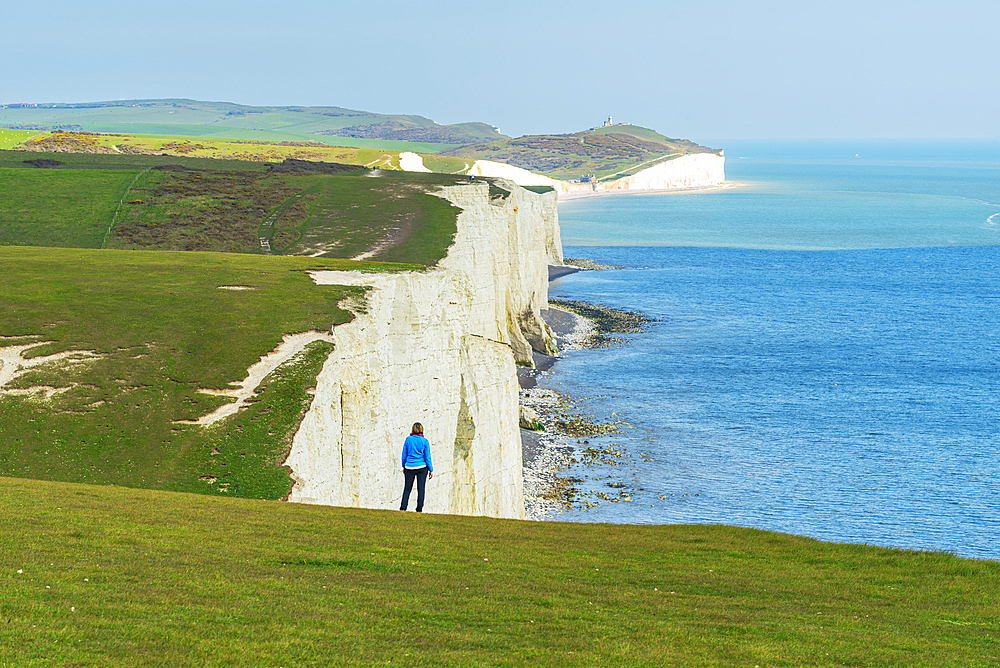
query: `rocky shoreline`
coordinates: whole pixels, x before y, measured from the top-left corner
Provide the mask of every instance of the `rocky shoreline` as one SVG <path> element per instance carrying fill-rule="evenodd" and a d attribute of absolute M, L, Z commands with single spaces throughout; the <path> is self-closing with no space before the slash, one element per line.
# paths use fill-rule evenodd
<path fill-rule="evenodd" d="M 525 514 L 526 519 L 535 520 L 550 519 L 564 506 L 552 492 L 558 488 L 557 473 L 566 468 L 575 451 L 566 434 L 556 431 L 552 420 L 548 418 L 546 411 L 539 411 L 544 391 L 537 391 L 537 377 L 550 370 L 559 357 L 536 353 L 534 355 L 535 368 L 518 368 L 521 406 L 532 412 L 544 427 L 544 431 L 537 431 L 521 428 Z M 551 329 L 560 353 L 582 347 L 584 342 L 594 329 L 594 324 L 582 316 L 555 308 L 541 310 L 542 318 Z M 532 389 L 535 395 L 532 399 Z"/>
<path fill-rule="evenodd" d="M 631 485 L 617 476 L 607 484 L 614 492 L 581 492 L 580 485 L 586 481 L 582 478 L 559 474 L 577 463 L 589 468 L 603 464 L 611 466 L 635 462 L 633 455 L 615 446 L 599 448 L 591 447 L 587 437 L 615 435 L 631 427 L 613 414 L 610 420 L 602 420 L 586 410 L 587 398 L 569 396 L 554 390 L 538 388 L 537 378 L 549 373 L 561 355 L 580 348 L 601 348 L 624 343 L 616 334 L 644 332 L 654 320 L 642 313 L 622 311 L 584 302 L 560 302 L 554 300 L 540 313 L 553 334 L 560 353 L 556 356 L 534 353 L 535 367 L 518 369 L 522 425 L 541 423 L 542 431 L 521 428 L 525 518 L 531 520 L 551 519 L 571 506 L 588 510 L 604 502 L 631 502 Z"/>

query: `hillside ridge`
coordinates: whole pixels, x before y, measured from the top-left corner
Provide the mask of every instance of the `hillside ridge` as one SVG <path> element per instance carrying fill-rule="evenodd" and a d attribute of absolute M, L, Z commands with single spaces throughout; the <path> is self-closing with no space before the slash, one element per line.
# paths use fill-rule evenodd
<path fill-rule="evenodd" d="M 512 139 L 508 138 L 445 150 L 444 155 L 476 160 L 487 160 L 510 165 L 552 178 L 563 180 L 611 180 L 630 176 L 663 162 L 685 156 L 703 153 L 722 156 L 723 150 L 703 146 L 690 140 L 670 138 L 648 128 L 622 123 L 573 133 L 528 135 Z"/>
<path fill-rule="evenodd" d="M 224 102 L 206 102 L 188 99 L 135 100 L 65 103 L 19 104 L 0 106 L 0 126 L 32 130 L 82 130 L 98 132 L 131 132 L 143 134 L 188 134 L 192 136 L 223 137 L 242 139 L 301 140 L 307 138 L 332 144 L 338 143 L 326 137 L 418 142 L 440 146 L 441 150 L 455 146 L 505 138 L 494 126 L 479 121 L 443 125 L 423 116 L 410 114 L 385 114 L 332 106 L 258 106 Z"/>
<path fill-rule="evenodd" d="M 117 133 L 143 136 L 146 143 L 154 135 L 165 140 L 151 150 L 188 152 L 206 148 L 182 140 L 197 137 L 202 142 L 225 140 L 293 145 L 303 149 L 297 157 L 308 159 L 329 159 L 305 155 L 305 148 L 319 153 L 333 146 L 416 152 L 424 156 L 428 169 L 453 173 L 467 170 L 476 160 L 486 160 L 516 167 L 562 181 L 611 181 L 632 176 L 669 160 L 703 153 L 721 156 L 723 150 L 704 146 L 690 140 L 668 137 L 652 129 L 628 123 L 610 123 L 577 132 L 561 134 L 550 133 L 508 137 L 486 122 L 468 122 L 443 125 L 421 115 L 376 113 L 335 106 L 256 106 L 225 102 L 208 102 L 186 99 L 136 100 L 8 105 L 0 109 L 0 127 L 57 134 L 61 139 L 69 132 Z M 252 160 L 250 153 L 231 151 L 226 156 Z M 100 150 L 115 151 L 110 145 Z"/>

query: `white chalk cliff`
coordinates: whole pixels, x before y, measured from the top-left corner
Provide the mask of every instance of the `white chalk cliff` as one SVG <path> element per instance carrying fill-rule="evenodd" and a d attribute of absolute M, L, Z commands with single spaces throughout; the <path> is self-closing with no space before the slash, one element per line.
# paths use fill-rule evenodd
<path fill-rule="evenodd" d="M 652 167 L 640 171 L 633 175 L 612 181 L 608 181 L 598 184 L 606 190 L 654 190 L 721 185 L 725 180 L 724 165 L 725 161 L 723 156 L 710 153 L 695 153 L 662 162 Z"/>
<path fill-rule="evenodd" d="M 358 272 L 315 272 L 317 283 L 370 285 L 365 309 L 352 322 L 333 328 L 334 349 L 318 377 L 315 398 L 295 437 L 287 461 L 294 483 L 289 501 L 358 507 L 392 509 L 399 506 L 403 481 L 400 450 L 413 422 L 420 421 L 431 444 L 434 478 L 428 481 L 425 512 L 524 518 L 516 363 L 531 363 L 531 349 L 547 350 L 553 341 L 538 312 L 547 305 L 547 265 L 562 263 L 555 193 L 535 194 L 506 181 L 499 184 L 511 190 L 509 197 L 491 200 L 486 182 L 443 188 L 440 195 L 461 209 L 455 242 L 438 266 L 423 273 L 365 275 Z M 415 508 L 415 488 L 409 506 Z"/>
<path fill-rule="evenodd" d="M 484 160 L 477 160 L 467 173 L 476 176 L 489 176 L 506 178 L 522 186 L 546 185 L 552 187 L 562 196 L 576 196 L 607 191 L 666 190 L 682 188 L 719 186 L 725 182 L 725 156 L 709 153 L 695 153 L 664 161 L 630 176 L 615 180 L 592 183 L 569 182 L 554 179 L 507 164 Z"/>

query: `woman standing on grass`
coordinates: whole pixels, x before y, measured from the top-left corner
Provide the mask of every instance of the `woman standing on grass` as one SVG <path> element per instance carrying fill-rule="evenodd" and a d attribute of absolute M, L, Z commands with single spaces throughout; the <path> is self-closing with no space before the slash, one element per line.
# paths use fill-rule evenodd
<path fill-rule="evenodd" d="M 425 495 L 425 485 L 427 478 L 433 478 L 433 469 L 429 449 L 429 442 L 423 435 L 423 426 L 418 422 L 412 426 L 411 435 L 406 438 L 402 452 L 402 462 L 404 477 L 404 488 L 401 503 L 400 510 L 406 511 L 414 480 L 416 478 L 418 491 L 416 512 L 422 512 Z"/>

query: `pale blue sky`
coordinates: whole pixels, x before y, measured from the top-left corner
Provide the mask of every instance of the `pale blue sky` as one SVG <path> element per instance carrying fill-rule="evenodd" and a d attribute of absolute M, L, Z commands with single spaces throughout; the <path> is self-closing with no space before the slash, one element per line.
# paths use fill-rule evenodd
<path fill-rule="evenodd" d="M 0 44 L 0 96 L 3 102 L 62 102 L 175 97 L 277 105 L 334 105 L 380 112 L 422 114 L 443 123 L 482 120 L 512 135 L 573 131 L 599 124 L 606 116 L 651 127 L 671 136 L 694 138 L 1000 138 L 1000 81 L 997 31 L 1000 24 L 1000 1 L 820 1 L 613 2 L 454 2 L 441 0 L 360 2 L 189 0 L 154 2 L 36 0 L 4 6 Z"/>

